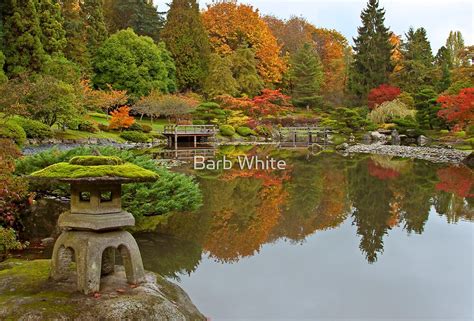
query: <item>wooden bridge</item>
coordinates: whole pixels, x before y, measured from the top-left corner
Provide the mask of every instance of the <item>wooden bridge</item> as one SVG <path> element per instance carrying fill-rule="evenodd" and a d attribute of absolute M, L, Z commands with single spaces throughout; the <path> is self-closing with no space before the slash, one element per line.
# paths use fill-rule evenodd
<path fill-rule="evenodd" d="M 193 148 L 197 148 L 201 143 L 207 143 L 208 139 L 212 137 L 214 142 L 217 131 L 217 128 L 213 125 L 166 125 L 162 134 L 167 137 L 168 147 L 171 148 L 177 149 L 180 141 L 183 142 L 192 143 Z"/>
<path fill-rule="evenodd" d="M 329 135 L 335 132 L 324 127 L 282 127 L 278 129 L 279 133 L 279 139 L 281 147 L 304 147 L 309 146 L 315 143 L 319 143 L 326 144 L 329 140 Z"/>

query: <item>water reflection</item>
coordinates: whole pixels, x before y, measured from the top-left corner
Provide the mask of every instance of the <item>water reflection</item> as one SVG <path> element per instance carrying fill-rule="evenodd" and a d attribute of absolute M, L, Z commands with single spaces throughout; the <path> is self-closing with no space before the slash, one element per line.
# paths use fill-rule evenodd
<path fill-rule="evenodd" d="M 178 213 L 170 216 L 166 223 L 159 225 L 156 232 L 137 235 L 143 254 L 146 267 L 170 277 L 177 277 L 181 273 L 190 273 L 195 270 L 204 254 L 219 262 L 234 263 L 245 257 L 255 256 L 263 245 L 283 239 L 293 243 L 302 243 L 309 236 L 324 230 L 337 228 L 347 220 L 354 226 L 360 241 L 359 248 L 369 264 L 376 262 L 384 252 L 384 240 L 393 228 L 400 227 L 408 233 L 422 234 L 432 208 L 449 223 L 455 223 L 461 220 L 473 221 L 472 200 L 472 189 L 473 175 L 470 169 L 460 166 L 450 166 L 379 156 L 367 156 L 352 158 L 344 158 L 338 155 L 325 153 L 311 158 L 305 151 L 244 148 L 229 146 L 219 152 L 231 159 L 243 154 L 258 154 L 262 157 L 270 155 L 287 161 L 288 167 L 286 171 L 241 170 L 196 171 L 204 197 L 204 205 L 201 211 L 194 213 Z"/>

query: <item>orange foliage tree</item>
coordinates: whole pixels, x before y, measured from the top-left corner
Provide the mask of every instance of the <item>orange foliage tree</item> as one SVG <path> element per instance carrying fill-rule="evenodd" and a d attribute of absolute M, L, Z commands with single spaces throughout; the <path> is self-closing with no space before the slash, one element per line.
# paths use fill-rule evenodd
<path fill-rule="evenodd" d="M 473 124 L 474 120 L 474 88 L 465 88 L 460 91 L 458 95 L 443 95 L 438 98 L 437 102 L 441 104 L 441 110 L 439 110 L 438 115 L 440 117 L 455 125 L 455 129 L 462 129 L 468 126 Z"/>
<path fill-rule="evenodd" d="M 122 129 L 130 127 L 135 121 L 134 117 L 129 115 L 130 109 L 130 108 L 126 106 L 122 106 L 116 110 L 111 113 L 112 117 L 109 122 L 109 128 L 122 130 Z"/>
<path fill-rule="evenodd" d="M 261 77 L 267 84 L 281 82 L 283 72 L 287 69 L 284 61 L 279 55 L 281 49 L 271 31 L 265 22 L 260 16 L 259 12 L 251 6 L 229 1 L 231 2 L 221 2 L 208 6 L 207 10 L 203 12 L 202 16 L 204 25 L 208 32 L 212 49 L 217 53 L 223 55 L 229 55 L 243 45 L 247 45 L 256 50 L 257 68 L 258 72 Z"/>
<path fill-rule="evenodd" d="M 108 115 L 110 109 L 126 104 L 128 100 L 128 96 L 126 90 L 114 90 L 111 85 L 107 85 L 108 90 L 96 90 L 90 87 L 89 80 L 83 80 L 81 83 L 83 96 L 86 106 L 93 109 L 99 109 L 104 110 Z"/>
<path fill-rule="evenodd" d="M 290 98 L 289 96 L 282 94 L 280 90 L 262 89 L 262 94 L 251 99 L 247 98 L 236 98 L 226 95 L 217 97 L 218 100 L 223 108 L 233 110 L 242 110 L 248 117 L 257 118 L 270 115 L 277 115 L 283 112 L 285 112 L 291 109 Z"/>

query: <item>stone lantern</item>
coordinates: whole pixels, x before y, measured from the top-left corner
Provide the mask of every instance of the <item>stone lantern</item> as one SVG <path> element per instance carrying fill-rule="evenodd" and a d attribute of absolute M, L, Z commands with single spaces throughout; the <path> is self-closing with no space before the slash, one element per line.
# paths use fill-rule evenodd
<path fill-rule="evenodd" d="M 32 174 L 31 177 L 39 180 L 56 181 L 69 183 L 71 187 L 71 209 L 59 217 L 58 224 L 63 231 L 55 243 L 52 257 L 51 278 L 57 281 L 68 277 L 71 262 L 75 256 L 77 271 L 77 284 L 78 290 L 86 294 L 99 291 L 101 276 L 114 272 L 115 260 L 115 253 L 117 249 L 122 256 L 128 283 L 135 284 L 144 281 L 144 272 L 142 260 L 136 241 L 129 232 L 121 229 L 125 227 L 134 226 L 135 221 L 132 215 L 121 208 L 121 184 L 125 183 L 154 181 L 158 178 L 157 174 L 130 163 L 124 163 L 120 158 L 100 156 L 79 156 L 73 158 L 67 163 L 58 163 Z"/>

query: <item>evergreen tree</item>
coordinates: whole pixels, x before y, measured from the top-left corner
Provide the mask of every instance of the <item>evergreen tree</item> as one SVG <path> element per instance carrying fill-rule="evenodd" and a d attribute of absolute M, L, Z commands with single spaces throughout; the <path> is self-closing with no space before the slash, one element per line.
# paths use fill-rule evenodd
<path fill-rule="evenodd" d="M 112 34 L 123 29 L 131 28 L 139 35 L 149 36 L 157 43 L 160 39 L 160 32 L 164 24 L 164 20 L 161 14 L 153 4 L 153 0 L 104 0 L 104 16 L 107 28 L 110 34 Z"/>
<path fill-rule="evenodd" d="M 443 120 L 436 115 L 440 109 L 440 108 L 436 101 L 438 95 L 437 94 L 432 87 L 427 86 L 427 87 L 422 88 L 414 94 L 415 106 L 417 110 L 416 119 L 419 124 L 421 128 L 428 129 L 441 128 L 444 124 Z"/>
<path fill-rule="evenodd" d="M 207 34 L 202 23 L 198 5 L 196 0 L 173 0 L 171 4 L 167 17 L 167 21 L 161 33 L 161 38 L 165 42 L 168 49 L 171 52 L 176 64 L 178 85 L 181 90 L 197 90 L 201 87 L 207 73 L 210 53 L 210 48 Z"/>
<path fill-rule="evenodd" d="M 213 98 L 220 95 L 233 95 L 237 94 L 238 90 L 238 85 L 236 81 L 233 76 L 231 68 L 232 64 L 229 56 L 223 57 L 217 54 L 211 54 L 210 59 L 209 68 L 209 72 L 207 77 L 204 83 L 203 91 L 209 98 Z"/>
<path fill-rule="evenodd" d="M 0 84 L 4 83 L 7 79 L 6 75 L 5 74 L 3 69 L 5 61 L 5 58 L 2 51 L 0 51 Z"/>
<path fill-rule="evenodd" d="M 103 0 L 84 0 L 81 9 L 82 18 L 84 22 L 86 31 L 87 43 L 87 48 L 92 56 L 96 51 L 107 38 L 107 31 L 104 19 L 103 10 Z"/>
<path fill-rule="evenodd" d="M 64 28 L 66 32 L 67 44 L 64 52 L 66 57 L 70 60 L 76 63 L 86 69 L 90 67 L 89 57 L 87 49 L 87 36 L 85 30 L 85 25 L 82 18 L 80 2 L 77 0 L 63 0 L 62 7 L 62 14 L 64 18 Z"/>
<path fill-rule="evenodd" d="M 365 99 L 370 89 L 374 88 L 388 81 L 388 77 L 393 69 L 391 61 L 391 56 L 393 47 L 390 42 L 390 31 L 384 26 L 385 12 L 383 8 L 379 8 L 379 4 L 378 0 L 369 0 L 367 7 L 361 12 L 362 26 L 358 28 L 358 36 L 354 40 L 355 45 L 353 48 L 355 52 L 354 59 L 350 71 L 349 86 L 352 92 L 360 99 Z"/>
<path fill-rule="evenodd" d="M 264 85 L 258 74 L 257 67 L 257 62 L 255 58 L 255 52 L 253 49 L 245 47 L 241 47 L 235 51 L 232 56 L 232 69 L 234 78 L 237 82 L 240 94 L 244 94 L 248 96 L 252 97 L 256 95 L 260 92 Z"/>
<path fill-rule="evenodd" d="M 62 53 L 67 43 L 65 36 L 66 34 L 63 28 L 63 19 L 60 6 L 55 0 L 38 0 L 38 7 L 40 26 L 42 32 L 41 41 L 45 52 L 49 54 Z"/>
<path fill-rule="evenodd" d="M 401 69 L 393 76 L 399 87 L 408 92 L 414 93 L 418 92 L 421 88 L 431 85 L 436 77 L 435 68 L 433 63 L 434 59 L 432 53 L 430 44 L 427 38 L 426 30 L 424 28 L 420 28 L 415 31 L 412 27 L 406 34 L 406 41 L 403 42 L 401 47 L 403 57 Z"/>
<path fill-rule="evenodd" d="M 437 85 L 438 92 L 441 92 L 449 88 L 451 84 L 451 77 L 452 61 L 450 51 L 446 47 L 442 46 L 439 50 L 435 58 L 435 62 L 439 75 L 440 73 L 439 79 L 440 79 Z"/>
<path fill-rule="evenodd" d="M 451 60 L 451 64 L 456 68 L 461 66 L 463 62 L 460 56 L 460 53 L 464 50 L 464 46 L 465 46 L 463 37 L 461 32 L 459 31 L 450 31 L 448 38 L 447 38 L 445 47 L 446 47 L 450 54 Z"/>
<path fill-rule="evenodd" d="M 10 0 L 6 6 L 6 14 L 4 20 L 4 40 L 7 45 L 4 49 L 4 53 L 6 57 L 6 63 L 8 74 L 15 75 L 27 71 L 40 71 L 45 58 L 45 53 L 41 42 L 42 34 L 40 27 L 40 22 L 39 15 L 37 11 L 37 0 Z"/>
<path fill-rule="evenodd" d="M 319 57 L 312 47 L 309 43 L 305 43 L 295 54 L 292 58 L 291 69 L 290 71 L 291 75 L 291 81 L 293 85 L 292 96 L 294 105 L 300 107 L 315 107 L 321 101 L 320 90 L 323 79 L 323 69 Z"/>

